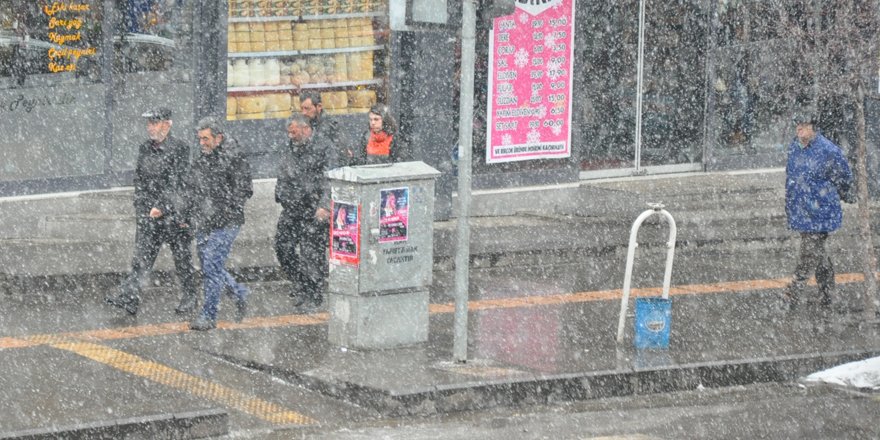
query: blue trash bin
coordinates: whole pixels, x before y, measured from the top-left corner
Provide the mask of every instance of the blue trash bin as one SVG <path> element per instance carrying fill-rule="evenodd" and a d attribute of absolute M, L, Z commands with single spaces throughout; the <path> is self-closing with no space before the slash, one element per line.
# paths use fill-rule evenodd
<path fill-rule="evenodd" d="M 671 299 L 665 299 L 661 297 L 647 297 L 645 298 L 637 298 L 635 306 L 635 333 L 634 344 L 636 349 L 666 349 L 669 345 L 669 341 L 671 322 Z"/>

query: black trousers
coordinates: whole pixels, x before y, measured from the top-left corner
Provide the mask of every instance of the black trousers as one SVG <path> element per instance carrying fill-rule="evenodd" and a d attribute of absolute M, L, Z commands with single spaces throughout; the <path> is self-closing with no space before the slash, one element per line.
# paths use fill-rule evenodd
<path fill-rule="evenodd" d="M 814 270 L 820 294 L 827 296 L 833 293 L 835 285 L 835 276 L 832 262 L 827 254 L 825 243 L 829 233 L 801 233 L 801 239 L 800 252 L 794 276 L 794 285 L 802 290 L 808 279 Z"/>
<path fill-rule="evenodd" d="M 122 294 L 137 297 L 140 293 L 142 279 L 153 267 L 162 244 L 167 243 L 171 251 L 175 266 L 176 273 L 180 281 L 183 295 L 196 295 L 198 291 L 195 282 L 195 271 L 192 261 L 191 247 L 192 235 L 190 231 L 175 224 L 169 224 L 161 219 L 140 218 L 137 223 L 134 254 L 131 265 L 132 269 L 122 286 Z"/>
<path fill-rule="evenodd" d="M 294 283 L 302 294 L 313 299 L 323 298 L 324 284 L 328 271 L 327 250 L 329 239 L 329 223 L 317 221 L 314 217 L 314 210 L 283 209 L 278 221 L 275 238 L 275 253 L 281 268 L 288 280 Z"/>

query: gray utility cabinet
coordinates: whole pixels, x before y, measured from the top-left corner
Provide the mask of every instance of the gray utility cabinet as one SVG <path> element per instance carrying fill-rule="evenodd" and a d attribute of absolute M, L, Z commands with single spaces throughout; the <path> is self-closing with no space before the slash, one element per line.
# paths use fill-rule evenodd
<path fill-rule="evenodd" d="M 328 334 L 330 342 L 341 346 L 357 348 L 386 348 L 415 344 L 428 340 L 428 289 L 432 282 L 433 249 L 434 183 L 440 172 L 422 162 L 401 163 L 339 168 L 329 171 L 332 204 L 330 245 L 329 304 L 330 320 Z"/>

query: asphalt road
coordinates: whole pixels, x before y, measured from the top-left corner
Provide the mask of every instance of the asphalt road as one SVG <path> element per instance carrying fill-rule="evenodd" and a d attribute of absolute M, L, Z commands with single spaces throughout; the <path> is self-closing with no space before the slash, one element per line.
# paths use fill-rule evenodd
<path fill-rule="evenodd" d="M 805 388 L 797 384 L 765 384 L 759 385 L 597 400 L 548 406 L 508 408 L 429 419 L 384 421 L 381 426 L 368 423 L 363 425 L 351 424 L 345 428 L 321 431 L 311 430 L 296 432 L 282 430 L 271 435 L 235 437 L 272 439 L 297 438 L 353 440 L 380 439 L 402 439 L 413 440 L 446 438 L 483 440 L 540 439 L 601 439 L 605 440 L 698 439 L 873 439 L 880 437 L 880 396 L 828 388 Z"/>

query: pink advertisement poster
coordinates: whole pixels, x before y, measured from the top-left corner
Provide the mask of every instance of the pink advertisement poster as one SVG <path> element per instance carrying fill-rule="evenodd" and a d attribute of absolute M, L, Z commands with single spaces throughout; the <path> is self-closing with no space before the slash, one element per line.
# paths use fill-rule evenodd
<path fill-rule="evenodd" d="M 574 16 L 574 0 L 518 0 L 514 14 L 495 18 L 490 36 L 487 153 L 486 162 L 493 163 L 538 159 L 570 157 L 571 148 L 571 101 Z"/>
<path fill-rule="evenodd" d="M 379 221 L 379 242 L 384 243 L 391 242 L 406 241 L 408 237 L 408 219 L 409 205 L 408 188 L 402 188 L 380 190 L 381 206 Z"/>
<path fill-rule="evenodd" d="M 331 201 L 332 219 L 330 229 L 331 240 L 330 253 L 330 259 L 354 265 L 359 265 L 359 245 L 360 211 L 358 206 L 354 204 L 336 201 Z"/>

